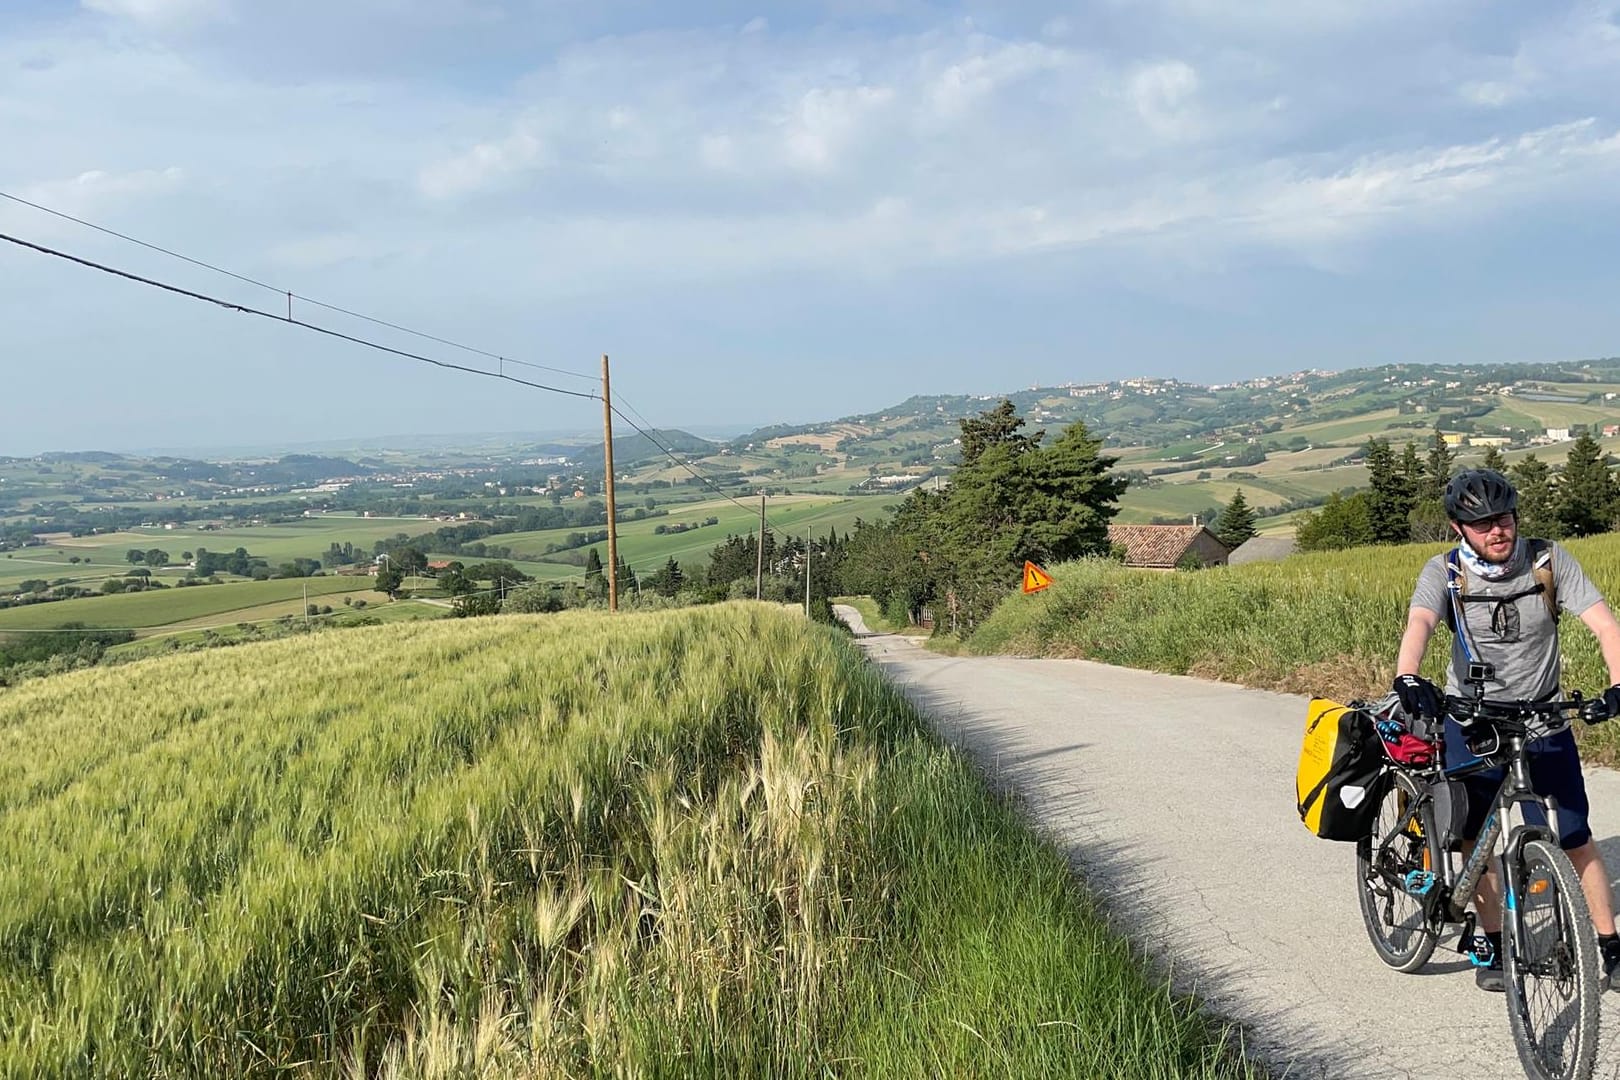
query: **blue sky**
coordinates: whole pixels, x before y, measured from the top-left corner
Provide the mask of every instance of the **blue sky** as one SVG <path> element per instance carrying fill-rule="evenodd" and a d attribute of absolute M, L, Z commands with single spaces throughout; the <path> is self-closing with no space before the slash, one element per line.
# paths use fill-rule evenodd
<path fill-rule="evenodd" d="M 1620 354 L 1620 0 L 1505 5 L 1454 0 L 1104 0 L 1074 4 L 824 0 L 818 3 L 433 0 L 81 0 L 14 0 L 0 8 L 0 188 L 298 292 L 523 359 L 589 373 L 611 352 L 616 391 L 659 426 L 799 422 L 876 409 L 917 392 L 995 392 L 1032 384 L 1156 374 L 1211 381 L 1286 370 L 1410 361 L 1575 359 Z M 284 443 L 386 433 L 591 429 L 599 407 L 400 361 L 171 297 L 0 244 L 1 451 Z M 275 296 L 14 205 L 0 204 L 0 230 L 246 303 L 275 307 Z M 311 318 L 453 360 L 476 360 L 311 310 Z"/>

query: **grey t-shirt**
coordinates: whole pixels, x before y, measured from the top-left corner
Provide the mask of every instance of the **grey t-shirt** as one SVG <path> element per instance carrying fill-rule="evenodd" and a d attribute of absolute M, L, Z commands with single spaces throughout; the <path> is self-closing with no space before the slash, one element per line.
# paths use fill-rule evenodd
<path fill-rule="evenodd" d="M 1478 659 L 1495 666 L 1495 680 L 1486 686 L 1486 697 L 1537 700 L 1557 694 L 1561 679 L 1558 628 L 1539 592 L 1500 605 L 1472 599 L 1483 596 L 1506 597 L 1535 588 L 1536 582 L 1527 558 L 1525 566 L 1514 576 L 1498 581 L 1486 581 L 1462 565 L 1461 572 L 1467 576 L 1464 615 Z M 1578 616 L 1603 598 L 1574 557 L 1554 542 L 1551 546 L 1558 609 Z M 1410 605 L 1437 613 L 1444 623 L 1450 604 L 1447 586 L 1446 552 L 1431 558 L 1421 570 Z M 1463 682 L 1467 660 L 1459 634 L 1453 636 L 1445 692 L 1459 696 L 1470 692 Z"/>

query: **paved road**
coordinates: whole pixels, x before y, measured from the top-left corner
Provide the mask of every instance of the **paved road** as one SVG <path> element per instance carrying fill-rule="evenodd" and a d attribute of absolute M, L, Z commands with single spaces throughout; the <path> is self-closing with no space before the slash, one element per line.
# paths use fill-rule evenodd
<path fill-rule="evenodd" d="M 896 636 L 869 634 L 854 609 L 839 607 L 869 657 L 929 715 L 942 735 L 973 753 L 994 780 L 1019 794 L 1032 818 L 1069 854 L 1101 899 L 1170 972 L 1178 988 L 1196 990 L 1216 1013 L 1245 1023 L 1253 1046 L 1286 1077 L 1522 1078 L 1508 1027 L 1504 997 L 1476 991 L 1467 962 L 1443 946 L 1419 975 L 1394 974 L 1377 960 L 1364 933 L 1355 899 L 1353 847 L 1314 839 L 1299 824 L 1293 800 L 1293 778 L 1306 698 L 1080 661 L 944 657 Z M 1598 769 L 1589 777 L 1597 834 L 1612 872 L 1620 863 L 1620 774 Z M 1597 1075 L 1620 1076 L 1620 993 L 1610 993 L 1605 1005 L 1606 1034 Z"/>

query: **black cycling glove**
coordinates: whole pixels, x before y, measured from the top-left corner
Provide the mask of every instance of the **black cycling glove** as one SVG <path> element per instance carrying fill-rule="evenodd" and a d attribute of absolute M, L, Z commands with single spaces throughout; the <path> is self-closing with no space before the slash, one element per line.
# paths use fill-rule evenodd
<path fill-rule="evenodd" d="M 1443 701 L 1440 691 L 1433 683 L 1416 674 L 1399 675 L 1393 682 L 1393 691 L 1398 696 L 1402 708 L 1408 717 L 1440 717 L 1443 711 Z M 1620 704 L 1620 694 L 1615 699 Z"/>
<path fill-rule="evenodd" d="M 1620 684 L 1616 684 L 1603 692 L 1601 698 L 1610 718 L 1620 716 Z"/>

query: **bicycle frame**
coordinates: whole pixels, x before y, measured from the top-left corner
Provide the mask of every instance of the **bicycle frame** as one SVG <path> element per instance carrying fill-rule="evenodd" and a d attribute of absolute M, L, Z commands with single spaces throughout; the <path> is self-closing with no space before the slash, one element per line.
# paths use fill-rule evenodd
<path fill-rule="evenodd" d="M 1474 916 L 1466 910 L 1493 857 L 1507 816 L 1516 805 L 1532 804 L 1541 808 L 1549 825 L 1557 820 L 1557 803 L 1554 797 L 1537 795 L 1532 787 L 1524 744 L 1533 740 L 1522 733 L 1503 737 L 1507 752 L 1504 777 L 1496 792 L 1493 805 L 1472 848 L 1458 869 L 1449 857 L 1443 859 L 1430 885 L 1420 891 L 1424 918 L 1463 925 L 1462 945 L 1472 933 Z M 1433 801 L 1434 785 L 1501 767 L 1498 762 L 1479 760 L 1447 770 L 1437 767 L 1422 774 L 1423 792 L 1407 809 L 1403 817 L 1379 845 L 1381 850 L 1418 820 L 1424 800 Z M 1539 838 L 1556 842 L 1555 830 L 1522 820 L 1509 831 L 1505 852 L 1519 851 L 1529 841 Z M 1518 883 L 1517 859 L 1505 858 L 1502 889 L 1505 900 L 1505 916 L 1513 921 L 1514 932 L 1523 930 L 1514 899 Z M 1396 887 L 1419 892 L 1400 882 L 1391 882 Z M 1489 756 L 1497 756 L 1502 750 L 1501 743 Z"/>
<path fill-rule="evenodd" d="M 1514 806 L 1528 803 L 1540 807 L 1549 825 L 1557 820 L 1557 802 L 1552 796 L 1538 796 L 1533 791 L 1524 749 L 1526 736 L 1515 734 L 1506 739 L 1509 755 L 1503 780 L 1496 793 L 1495 805 L 1488 816 L 1472 849 L 1454 879 L 1446 884 L 1446 922 L 1465 921 L 1465 909 L 1488 867 L 1503 829 L 1502 822 Z M 1541 838 L 1556 843 L 1555 829 L 1522 821 L 1511 829 L 1505 852 L 1519 851 L 1530 840 Z M 1507 917 L 1513 919 L 1515 932 L 1522 930 L 1514 898 L 1518 881 L 1517 859 L 1505 858 L 1502 887 Z M 1493 764 L 1479 760 L 1441 773 L 1445 780 L 1458 779 L 1494 768 Z M 1450 877 L 1451 866 L 1447 859 L 1444 877 Z"/>

